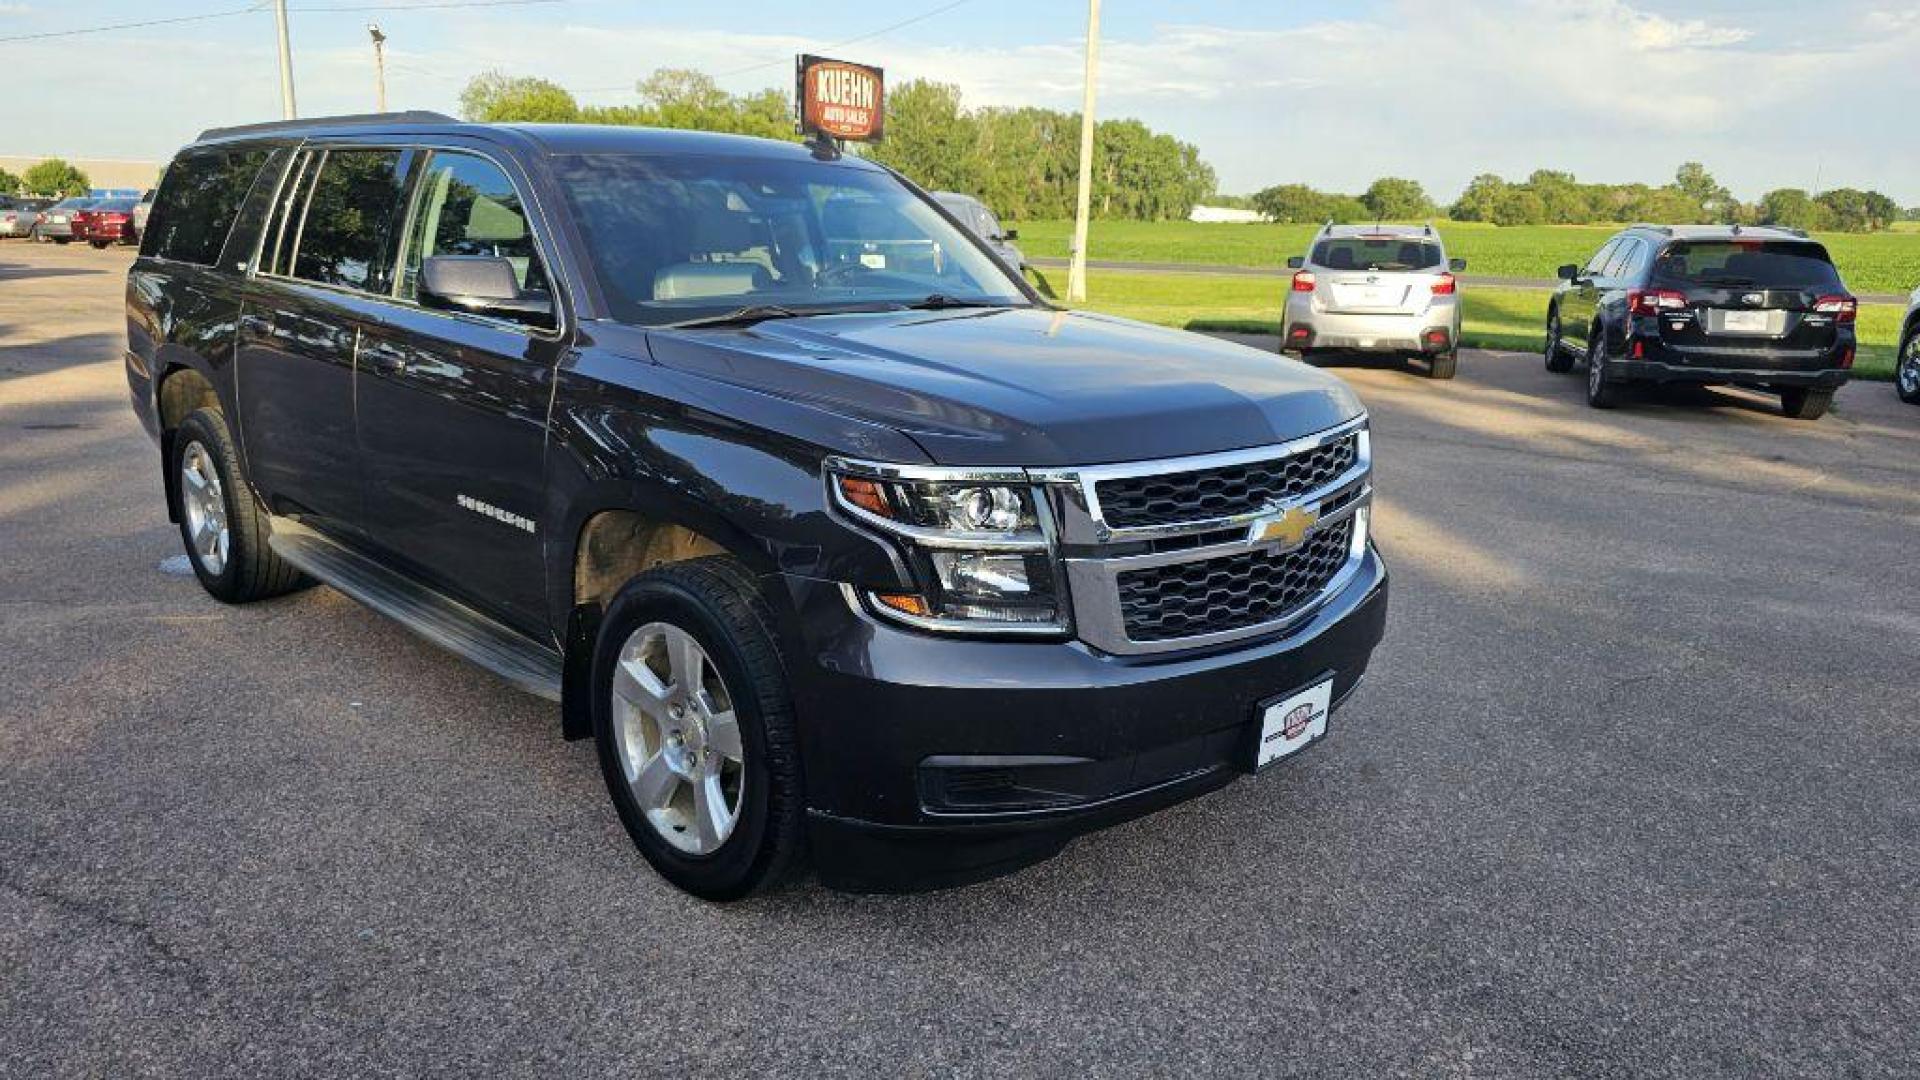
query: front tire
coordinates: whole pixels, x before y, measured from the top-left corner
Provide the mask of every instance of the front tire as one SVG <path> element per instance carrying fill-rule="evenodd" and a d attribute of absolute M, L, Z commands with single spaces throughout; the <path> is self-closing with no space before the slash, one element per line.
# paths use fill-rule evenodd
<path fill-rule="evenodd" d="M 1895 383 L 1897 392 L 1901 400 L 1910 404 L 1920 405 L 1920 329 L 1909 333 L 1902 343 L 1896 369 Z"/>
<path fill-rule="evenodd" d="M 100 240 L 89 240 L 90 245 L 97 250 L 104 250 L 110 245 L 110 241 Z"/>
<path fill-rule="evenodd" d="M 592 666 L 595 738 L 608 791 L 630 838 L 657 872 L 680 889 L 710 901 L 732 901 L 776 885 L 804 862 L 804 801 L 793 709 L 772 616 L 748 572 L 729 557 L 710 557 L 662 566 L 637 577 L 618 593 L 601 624 Z"/>
<path fill-rule="evenodd" d="M 1781 390 L 1782 412 L 1786 417 L 1813 421 L 1824 415 L 1830 406 L 1834 395 L 1833 389 L 1819 389 L 1800 387 L 1789 387 Z"/>
<path fill-rule="evenodd" d="M 1621 383 L 1611 380 L 1605 347 L 1605 332 L 1602 324 L 1596 322 L 1589 332 L 1588 345 L 1587 401 L 1590 406 L 1597 409 L 1611 409 L 1618 405 L 1622 392 Z"/>
<path fill-rule="evenodd" d="M 208 593 L 224 603 L 241 604 L 281 595 L 307 586 L 311 581 L 270 549 L 268 520 L 247 485 L 221 411 L 211 407 L 196 410 L 174 431 L 169 447 L 169 488 L 184 545 L 194 572 Z"/>

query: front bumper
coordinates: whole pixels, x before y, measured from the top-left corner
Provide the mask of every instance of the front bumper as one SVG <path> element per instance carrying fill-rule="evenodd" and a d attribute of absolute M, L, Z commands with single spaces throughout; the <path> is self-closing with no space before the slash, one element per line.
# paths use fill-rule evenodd
<path fill-rule="evenodd" d="M 1424 311 L 1416 314 L 1380 313 L 1355 314 L 1315 311 L 1311 294 L 1289 294 L 1282 326 L 1282 347 L 1294 351 L 1338 351 L 1443 354 L 1458 346 L 1461 316 L 1458 304 L 1440 296 Z"/>
<path fill-rule="evenodd" d="M 952 886 L 1003 874 L 1054 855 L 1075 835 L 1132 818 L 1225 785 L 1244 771 L 1250 759 L 1256 706 L 1331 675 L 1336 703 L 1357 685 L 1384 630 L 1388 577 L 1377 552 L 1370 549 L 1346 587 L 1288 635 L 1204 652 L 1118 658 L 1074 642 L 990 641 L 947 638 L 906 630 L 851 610 L 836 586 L 804 579 L 786 579 L 799 610 L 808 663 L 796 675 L 812 855 L 824 883 L 863 892 Z"/>

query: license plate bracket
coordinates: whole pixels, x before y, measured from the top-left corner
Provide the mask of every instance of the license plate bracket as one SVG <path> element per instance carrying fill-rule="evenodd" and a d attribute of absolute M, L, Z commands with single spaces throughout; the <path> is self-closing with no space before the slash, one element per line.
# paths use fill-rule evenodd
<path fill-rule="evenodd" d="M 1328 673 L 1304 688 L 1263 701 L 1255 707 L 1250 728 L 1251 744 L 1246 757 L 1249 770 L 1257 773 L 1292 756 L 1324 736 L 1332 705 L 1333 673 Z"/>

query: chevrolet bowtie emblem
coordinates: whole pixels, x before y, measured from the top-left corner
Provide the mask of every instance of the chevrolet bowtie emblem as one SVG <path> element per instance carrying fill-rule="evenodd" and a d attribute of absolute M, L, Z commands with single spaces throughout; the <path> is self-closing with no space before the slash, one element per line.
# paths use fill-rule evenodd
<path fill-rule="evenodd" d="M 1254 527 L 1254 542 L 1259 543 L 1279 543 L 1286 551 L 1300 547 L 1318 524 L 1320 514 L 1315 510 L 1295 505 L 1272 517 L 1260 520 Z"/>

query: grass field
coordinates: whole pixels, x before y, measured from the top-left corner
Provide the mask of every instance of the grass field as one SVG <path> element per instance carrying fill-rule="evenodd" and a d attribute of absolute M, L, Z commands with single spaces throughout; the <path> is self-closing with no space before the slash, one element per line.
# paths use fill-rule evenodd
<path fill-rule="evenodd" d="M 1093 223 L 1089 244 L 1093 259 L 1265 267 L 1282 267 L 1289 256 L 1302 254 L 1318 226 L 1305 225 L 1108 221 Z M 1469 260 L 1469 273 L 1501 277 L 1551 279 L 1560 264 L 1585 262 L 1619 226 L 1527 226 L 1503 228 L 1484 224 L 1439 222 L 1450 255 Z M 1858 293 L 1907 293 L 1920 283 L 1920 232 L 1901 230 L 1869 235 L 1829 234 L 1818 237 L 1827 245 L 1848 285 Z M 1021 246 L 1030 256 L 1064 258 L 1070 253 L 1071 221 L 1018 222 Z"/>
<path fill-rule="evenodd" d="M 1154 274 L 1092 271 L 1089 275 L 1087 308 L 1162 325 L 1200 331 L 1228 331 L 1279 335 L 1280 281 L 1201 274 Z M 1537 290 L 1474 287 L 1461 289 L 1464 303 L 1463 341 L 1468 347 L 1536 351 L 1542 348 L 1547 293 Z M 1863 378 L 1891 379 L 1903 308 L 1890 305 L 1862 305 L 1857 330 L 1861 344 L 1855 371 Z M 1064 289 L 1064 272 L 1033 271 L 1036 282 L 1056 292 Z"/>

